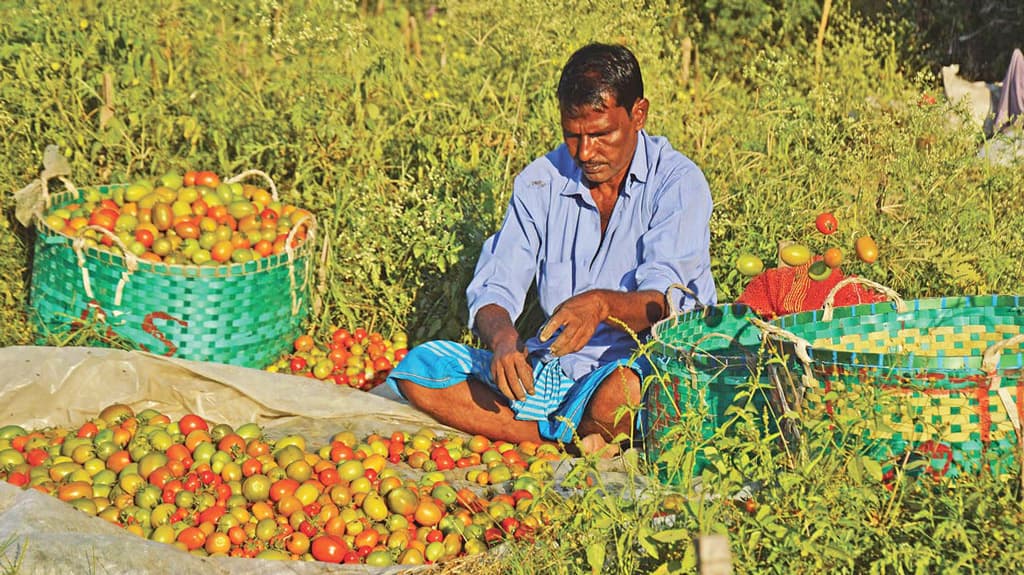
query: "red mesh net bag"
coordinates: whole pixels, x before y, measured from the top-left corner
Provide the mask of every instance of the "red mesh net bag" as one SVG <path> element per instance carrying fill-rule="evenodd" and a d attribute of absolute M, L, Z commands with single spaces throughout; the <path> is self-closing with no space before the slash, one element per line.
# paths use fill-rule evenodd
<path fill-rule="evenodd" d="M 799 312 L 821 309 L 828 294 L 836 285 L 846 277 L 839 268 L 833 268 L 827 278 L 819 280 L 810 279 L 808 272 L 811 262 L 800 266 L 772 268 L 765 271 L 752 279 L 737 301 L 750 307 L 761 316 L 766 319 Z M 886 301 L 886 296 L 857 284 L 851 284 L 842 288 L 835 296 L 833 303 L 836 307 Z"/>

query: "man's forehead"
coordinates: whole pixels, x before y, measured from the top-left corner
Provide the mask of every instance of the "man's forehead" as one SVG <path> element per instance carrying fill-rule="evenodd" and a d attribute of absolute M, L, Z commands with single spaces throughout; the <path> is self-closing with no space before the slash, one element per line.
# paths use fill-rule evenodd
<path fill-rule="evenodd" d="M 590 102 L 566 108 L 564 107 L 560 109 L 561 114 L 564 119 L 576 119 L 584 116 L 591 112 L 596 112 L 600 113 L 608 111 L 618 107 L 618 104 L 614 93 L 606 92 L 601 95 L 601 102 Z"/>

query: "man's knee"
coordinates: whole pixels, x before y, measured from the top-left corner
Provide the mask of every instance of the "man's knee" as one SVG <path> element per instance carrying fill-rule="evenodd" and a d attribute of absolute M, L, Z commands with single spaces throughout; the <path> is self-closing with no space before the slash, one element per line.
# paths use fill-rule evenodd
<path fill-rule="evenodd" d="M 588 406 L 586 416 L 595 423 L 607 428 L 618 428 L 628 424 L 632 420 L 630 411 L 639 407 L 641 397 L 640 388 L 640 379 L 636 372 L 628 368 L 619 368 L 605 379 L 598 387 Z M 619 423 L 615 424 L 618 417 Z"/>
<path fill-rule="evenodd" d="M 418 408 L 423 409 L 431 404 L 431 391 L 434 391 L 414 383 L 408 380 L 400 379 L 396 379 L 399 389 L 404 397 L 414 406 Z"/>

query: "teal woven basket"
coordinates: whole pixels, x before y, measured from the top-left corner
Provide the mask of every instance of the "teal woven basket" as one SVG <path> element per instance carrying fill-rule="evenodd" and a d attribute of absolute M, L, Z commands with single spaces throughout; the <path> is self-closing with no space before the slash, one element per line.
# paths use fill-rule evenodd
<path fill-rule="evenodd" d="M 40 335 L 66 333 L 85 318 L 100 319 L 109 326 L 109 332 L 145 351 L 190 360 L 215 362 L 263 369 L 289 350 L 295 338 L 302 333 L 302 323 L 308 313 L 314 220 L 304 222 L 310 231 L 305 242 L 287 252 L 242 263 L 214 265 L 173 265 L 142 260 L 129 253 L 127 257 L 86 244 L 52 229 L 41 216 L 37 218 L 29 307 Z M 65 191 L 49 196 L 49 204 L 57 208 L 80 200 L 85 190 Z M 97 186 L 102 194 L 117 186 Z"/>
<path fill-rule="evenodd" d="M 784 316 L 761 326 L 794 361 L 787 371 L 792 382 L 805 390 L 801 410 L 807 417 L 845 420 L 861 430 L 865 452 L 882 464 L 886 473 L 916 461 L 912 469 L 938 476 L 953 476 L 987 467 L 999 472 L 1016 472 L 1020 424 L 1024 402 L 1024 297 L 1001 295 L 932 298 L 904 301 L 889 289 L 890 302 L 831 308 L 828 298 L 824 309 Z M 860 278 L 848 278 L 836 286 L 833 293 L 847 283 L 864 283 L 889 290 Z"/>
<path fill-rule="evenodd" d="M 678 484 L 685 474 L 678 464 L 682 450 L 692 449 L 683 438 L 679 424 L 686 414 L 698 410 L 705 414 L 700 424 L 701 439 L 709 439 L 731 418 L 730 407 L 744 407 L 749 402 L 758 413 L 763 412 L 770 403 L 767 377 L 763 377 L 759 364 L 762 332 L 749 321 L 757 315 L 752 309 L 742 304 L 725 304 L 714 306 L 698 305 L 693 311 L 673 314 L 652 327 L 652 362 L 662 377 L 648 387 L 645 394 L 645 450 L 648 461 L 656 465 L 661 480 Z M 692 473 L 699 473 L 708 465 L 705 456 L 698 449 Z"/>

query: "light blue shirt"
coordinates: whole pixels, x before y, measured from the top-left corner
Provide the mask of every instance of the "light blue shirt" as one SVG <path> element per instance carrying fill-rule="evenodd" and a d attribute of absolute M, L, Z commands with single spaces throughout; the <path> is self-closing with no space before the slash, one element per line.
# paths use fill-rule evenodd
<path fill-rule="evenodd" d="M 467 293 L 471 330 L 478 311 L 487 304 L 496 304 L 507 310 L 514 321 L 521 315 L 531 283 L 536 281 L 541 307 L 548 318 L 557 306 L 571 296 L 595 289 L 626 291 L 653 290 L 663 292 L 673 283 L 683 283 L 694 291 L 702 303 L 711 305 L 718 301 L 710 269 L 709 226 L 712 204 L 709 186 L 699 166 L 673 148 L 664 137 L 651 137 L 641 130 L 626 182 L 617 200 L 602 242 L 599 211 L 576 165 L 564 144 L 528 165 L 514 180 L 512 198 L 500 230 L 485 242 Z M 638 345 L 627 332 L 602 322 L 586 348 L 561 358 L 562 369 L 576 381 L 600 366 L 631 355 Z M 531 357 L 551 358 L 548 348 L 554 337 L 542 344 L 535 335 L 525 343 Z M 690 297 L 680 303 L 681 291 L 672 291 L 681 310 L 694 307 Z"/>

